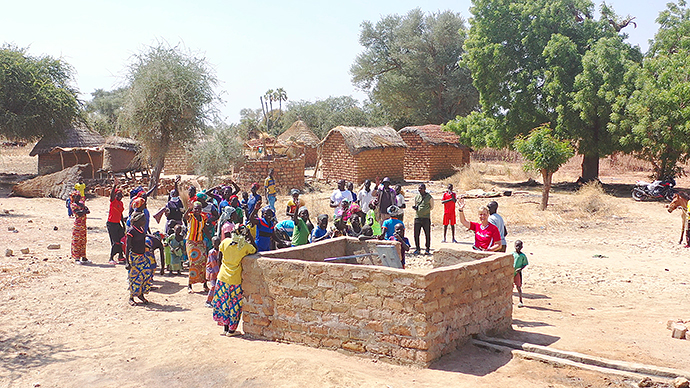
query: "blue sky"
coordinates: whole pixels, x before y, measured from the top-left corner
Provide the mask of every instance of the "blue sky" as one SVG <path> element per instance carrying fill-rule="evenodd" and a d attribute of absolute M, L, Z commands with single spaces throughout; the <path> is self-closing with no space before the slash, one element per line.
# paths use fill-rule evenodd
<path fill-rule="evenodd" d="M 237 122 L 241 108 L 259 108 L 259 97 L 268 89 L 281 87 L 285 89 L 290 100 L 313 100 L 349 94 L 362 101 L 366 95 L 351 85 L 349 70 L 356 56 L 362 49 L 358 42 L 360 25 L 364 20 L 376 21 L 388 14 L 403 14 L 418 7 L 427 12 L 450 10 L 461 13 L 466 19 L 470 17 L 470 0 L 449 1 L 441 0 L 412 1 L 404 0 L 330 2 L 326 1 L 182 1 L 178 0 L 52 1 L 20 1 L 4 2 L 0 16 L 0 36 L 3 42 L 29 48 L 29 54 L 61 57 L 76 69 L 76 84 L 85 100 L 91 99 L 90 93 L 98 88 L 109 90 L 122 85 L 126 67 L 132 55 L 161 40 L 165 40 L 172 45 L 183 44 L 185 48 L 205 58 L 215 70 L 220 82 L 217 89 L 224 101 L 219 107 L 227 122 Z M 626 28 L 631 43 L 638 44 L 645 51 L 658 26 L 654 22 L 659 12 L 665 8 L 666 1 L 652 0 L 609 0 L 618 15 L 636 16 L 637 28 Z"/>

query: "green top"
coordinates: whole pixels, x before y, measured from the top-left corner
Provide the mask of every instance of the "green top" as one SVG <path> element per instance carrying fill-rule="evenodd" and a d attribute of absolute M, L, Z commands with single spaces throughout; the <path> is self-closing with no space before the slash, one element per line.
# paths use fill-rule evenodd
<path fill-rule="evenodd" d="M 370 209 L 366 214 L 366 224 L 367 224 L 371 225 L 372 231 L 374 236 L 377 236 L 381 234 L 381 227 L 380 223 L 376 220 L 375 213 L 373 209 Z"/>
<path fill-rule="evenodd" d="M 514 275 L 517 274 L 518 270 L 522 270 L 524 268 L 528 265 L 528 261 L 526 255 L 523 253 L 514 252 L 513 254 L 514 260 Z"/>
<path fill-rule="evenodd" d="M 302 218 L 298 218 L 294 226 L 292 238 L 292 245 L 295 246 L 303 245 L 308 243 L 310 234 L 306 222 Z"/>
<path fill-rule="evenodd" d="M 415 206 L 417 206 L 416 214 L 416 218 L 430 218 L 432 197 L 428 192 L 425 192 L 424 196 L 417 194 L 415 198 Z"/>

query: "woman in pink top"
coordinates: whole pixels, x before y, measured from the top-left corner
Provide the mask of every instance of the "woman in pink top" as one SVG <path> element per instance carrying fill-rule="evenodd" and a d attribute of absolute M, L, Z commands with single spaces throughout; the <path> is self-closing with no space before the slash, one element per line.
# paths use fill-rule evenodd
<path fill-rule="evenodd" d="M 497 227 L 488 221 L 489 215 L 489 209 L 485 206 L 480 208 L 478 212 L 480 223 L 470 222 L 464 217 L 464 209 L 465 205 L 464 198 L 459 198 L 457 204 L 460 223 L 469 229 L 475 232 L 475 241 L 473 249 L 484 251 L 496 251 L 501 248 L 501 240 L 500 233 Z"/>

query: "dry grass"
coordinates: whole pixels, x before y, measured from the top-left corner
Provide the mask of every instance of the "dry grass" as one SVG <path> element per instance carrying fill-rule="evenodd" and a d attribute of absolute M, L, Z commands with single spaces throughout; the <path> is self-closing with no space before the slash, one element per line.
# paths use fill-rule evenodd
<path fill-rule="evenodd" d="M 571 204 L 576 215 L 582 217 L 598 218 L 611 216 L 620 212 L 620 207 L 612 196 L 605 193 L 600 183 L 595 181 L 584 185 L 572 196 Z"/>

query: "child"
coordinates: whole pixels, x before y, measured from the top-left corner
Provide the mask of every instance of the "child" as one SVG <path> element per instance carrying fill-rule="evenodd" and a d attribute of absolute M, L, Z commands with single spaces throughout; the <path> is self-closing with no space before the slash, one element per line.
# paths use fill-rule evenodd
<path fill-rule="evenodd" d="M 372 231 L 373 236 L 379 236 L 381 233 L 381 227 L 380 223 L 376 220 L 376 212 L 375 214 L 376 204 L 372 200 L 369 205 L 369 209 L 366 215 L 366 225 L 368 225 Z"/>
<path fill-rule="evenodd" d="M 214 236 L 212 239 L 213 248 L 209 252 L 206 267 L 206 281 L 209 283 L 207 299 L 205 305 L 206 307 L 213 308 L 211 302 L 215 293 L 215 287 L 218 273 L 219 273 L 222 254 L 219 252 L 219 248 L 221 240 L 218 236 Z M 223 234 L 227 233 L 231 234 L 232 230 L 227 226 L 223 228 Z"/>
<path fill-rule="evenodd" d="M 452 237 L 452 242 L 457 243 L 455 236 L 455 228 L 456 220 L 455 211 L 457 199 L 456 195 L 453 191 L 453 185 L 450 183 L 447 187 L 447 191 L 443 194 L 442 201 L 441 201 L 444 206 L 443 225 L 443 238 L 442 242 L 446 244 L 446 237 L 448 226 L 450 225 Z"/>
<path fill-rule="evenodd" d="M 405 228 L 403 223 L 395 224 L 395 230 L 393 236 L 390 237 L 389 240 L 394 241 L 398 241 L 401 245 L 401 260 L 402 268 L 405 269 L 405 254 L 410 248 L 410 244 L 408 238 L 404 237 Z"/>
<path fill-rule="evenodd" d="M 300 207 L 304 205 L 302 201 L 299 199 L 300 191 L 293 188 L 290 193 L 292 198 L 287 203 L 286 212 L 286 216 L 292 218 L 294 214 Z"/>
<path fill-rule="evenodd" d="M 391 205 L 388 209 L 388 213 L 390 216 L 390 218 L 384 221 L 381 227 L 381 239 L 389 240 L 394 235 L 395 231 L 395 226 L 399 224 L 404 224 L 400 219 L 401 210 L 395 205 Z"/>
<path fill-rule="evenodd" d="M 513 253 L 514 261 L 514 283 L 518 291 L 519 301 L 518 308 L 524 307 L 522 295 L 522 270 L 528 265 L 528 261 L 526 255 L 522 251 L 523 245 L 522 241 L 518 240 L 515 243 L 515 252 Z"/>
<path fill-rule="evenodd" d="M 320 214 L 317 218 L 317 226 L 313 230 L 310 236 L 310 242 L 312 243 L 324 240 L 330 238 L 331 234 L 328 230 L 328 215 L 324 214 Z"/>
<path fill-rule="evenodd" d="M 184 258 L 186 249 L 185 244 L 185 240 L 183 232 L 183 228 L 181 224 L 174 225 L 174 233 L 166 238 L 165 242 L 167 246 L 166 255 L 166 263 L 170 276 L 174 270 L 179 275 L 181 274 L 182 262 Z M 169 258 L 168 255 L 168 250 L 169 252 Z"/>

